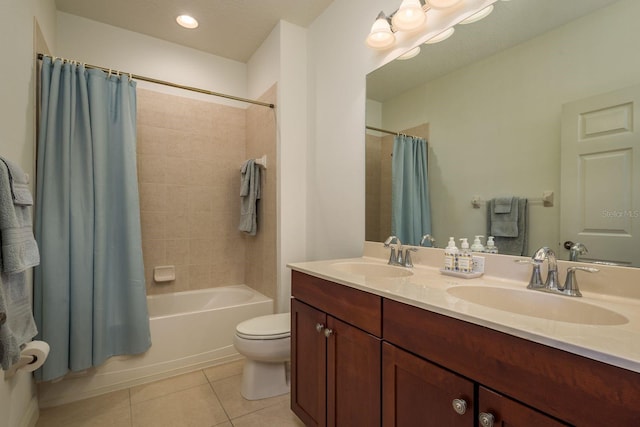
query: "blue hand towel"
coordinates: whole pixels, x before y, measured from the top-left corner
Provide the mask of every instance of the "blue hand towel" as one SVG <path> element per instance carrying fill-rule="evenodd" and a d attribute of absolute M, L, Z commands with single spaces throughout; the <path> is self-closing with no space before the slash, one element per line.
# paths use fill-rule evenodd
<path fill-rule="evenodd" d="M 261 196 L 260 168 L 252 158 L 246 161 L 241 168 L 241 183 L 240 194 L 241 200 L 240 223 L 238 229 L 250 235 L 256 235 L 257 231 L 257 204 Z"/>
<path fill-rule="evenodd" d="M 519 210 L 518 208 L 519 198 L 515 197 L 508 198 L 504 198 L 498 202 L 498 199 L 494 199 L 489 202 L 490 228 L 490 235 L 497 237 L 516 237 L 519 235 L 518 224 Z M 509 198 L 509 209 L 505 208 L 507 200 Z"/>

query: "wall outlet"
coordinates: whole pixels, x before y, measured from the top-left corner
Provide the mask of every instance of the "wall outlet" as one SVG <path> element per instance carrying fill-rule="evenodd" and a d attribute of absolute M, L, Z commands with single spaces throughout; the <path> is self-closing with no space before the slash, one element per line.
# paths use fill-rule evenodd
<path fill-rule="evenodd" d="M 479 256 L 474 255 L 473 257 L 472 255 L 472 261 L 473 265 L 472 270 L 473 273 L 484 273 L 485 267 L 485 257 Z"/>

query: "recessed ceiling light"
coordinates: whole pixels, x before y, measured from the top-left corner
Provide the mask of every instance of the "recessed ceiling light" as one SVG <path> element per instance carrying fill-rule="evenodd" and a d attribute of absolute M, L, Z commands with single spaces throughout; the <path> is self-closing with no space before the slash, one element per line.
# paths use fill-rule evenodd
<path fill-rule="evenodd" d="M 187 15 L 181 15 L 176 18 L 176 22 L 181 26 L 185 28 L 192 29 L 193 29 L 197 28 L 199 24 L 197 20 L 191 16 Z"/>

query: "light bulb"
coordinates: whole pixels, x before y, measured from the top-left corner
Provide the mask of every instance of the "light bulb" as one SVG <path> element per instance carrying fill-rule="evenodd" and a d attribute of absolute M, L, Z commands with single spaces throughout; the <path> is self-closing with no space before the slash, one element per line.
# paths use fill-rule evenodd
<path fill-rule="evenodd" d="M 199 24 L 197 20 L 191 16 L 187 15 L 181 15 L 176 18 L 176 22 L 181 26 L 185 28 L 192 29 L 193 29 L 197 28 Z"/>
<path fill-rule="evenodd" d="M 393 16 L 392 19 L 392 24 L 396 30 L 405 31 L 413 31 L 418 29 L 426 22 L 426 16 L 419 1 L 420 0 L 403 0 L 399 8 Z"/>
<path fill-rule="evenodd" d="M 405 60 L 410 59 L 418 55 L 421 51 L 420 46 L 418 46 L 414 48 L 401 55 L 396 59 L 400 60 Z"/>
<path fill-rule="evenodd" d="M 444 9 L 452 7 L 458 4 L 462 0 L 427 0 L 427 4 L 431 7 L 435 9 Z"/>
<path fill-rule="evenodd" d="M 373 49 L 383 50 L 392 46 L 395 42 L 395 36 L 391 30 L 389 23 L 383 13 L 381 12 L 372 26 L 370 33 L 366 40 L 366 44 Z"/>
<path fill-rule="evenodd" d="M 446 30 L 426 41 L 425 44 L 433 44 L 438 43 L 445 40 L 451 36 L 454 32 L 456 30 L 452 27 L 451 27 Z"/>
<path fill-rule="evenodd" d="M 495 6 L 491 5 L 483 9 L 460 22 L 460 24 L 468 24 L 476 22 L 486 17 L 493 11 L 494 7 Z"/>

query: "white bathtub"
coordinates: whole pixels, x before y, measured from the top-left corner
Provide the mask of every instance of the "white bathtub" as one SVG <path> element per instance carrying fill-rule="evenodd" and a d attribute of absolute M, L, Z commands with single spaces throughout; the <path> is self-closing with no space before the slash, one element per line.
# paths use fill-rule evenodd
<path fill-rule="evenodd" d="M 39 384 L 39 403 L 41 407 L 53 406 L 141 384 L 241 358 L 233 346 L 235 327 L 239 322 L 254 317 L 273 313 L 273 300 L 244 285 L 224 287 L 157 295 L 147 297 L 150 323 L 152 346 L 145 354 L 133 356 L 115 356 L 102 365 L 83 373 L 67 375 L 61 382 Z"/>

